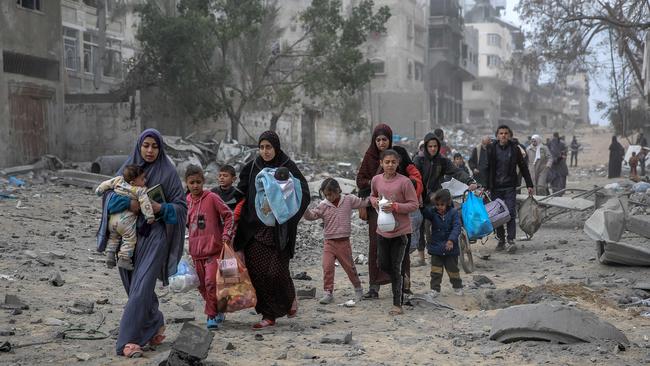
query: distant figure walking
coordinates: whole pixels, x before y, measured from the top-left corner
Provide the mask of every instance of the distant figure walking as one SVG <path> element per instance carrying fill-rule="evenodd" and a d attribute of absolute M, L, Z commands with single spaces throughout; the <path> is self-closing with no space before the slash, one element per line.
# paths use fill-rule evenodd
<path fill-rule="evenodd" d="M 527 151 L 529 158 L 529 171 L 534 184 L 535 194 L 540 195 L 548 195 L 547 178 L 551 163 L 551 156 L 546 146 L 542 142 L 540 135 L 533 135 L 531 139 L 531 144 L 528 148 Z"/>
<path fill-rule="evenodd" d="M 548 180 L 551 186 L 552 193 L 558 192 L 566 188 L 566 180 L 569 173 L 567 165 L 566 166 L 567 149 L 566 145 L 560 140 L 559 133 L 555 132 L 551 141 L 548 146 L 552 159 L 552 161 L 549 173 Z M 558 195 L 562 197 L 562 194 Z"/>
<path fill-rule="evenodd" d="M 616 136 L 612 136 L 611 145 L 610 143 L 609 150 L 608 178 L 617 178 L 621 176 L 622 167 L 622 163 L 624 159 L 625 151 L 622 145 L 617 141 Z"/>
<path fill-rule="evenodd" d="M 570 166 L 573 167 L 573 166 L 577 167 L 578 161 L 578 153 L 581 145 L 578 142 L 576 136 L 573 136 L 572 143 L 571 141 L 570 148 L 571 153 L 570 162 Z M 574 166 L 574 162 L 575 160 L 575 164 Z"/>
<path fill-rule="evenodd" d="M 645 176 L 646 154 L 642 148 L 639 158 L 640 168 L 640 172 L 641 176 Z M 642 132 L 638 136 L 636 144 L 639 145 L 643 148 L 644 148 L 648 147 L 648 143 L 646 138 Z"/>

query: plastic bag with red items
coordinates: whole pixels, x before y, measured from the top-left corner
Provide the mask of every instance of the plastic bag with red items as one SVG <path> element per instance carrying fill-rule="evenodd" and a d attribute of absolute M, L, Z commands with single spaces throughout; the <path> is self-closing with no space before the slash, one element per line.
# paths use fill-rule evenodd
<path fill-rule="evenodd" d="M 234 312 L 245 309 L 255 307 L 257 302 L 256 294 L 246 267 L 230 246 L 231 245 L 224 245 L 220 258 L 220 263 L 226 263 L 236 261 L 238 270 L 235 274 L 223 273 L 220 269 L 216 274 L 217 308 L 218 312 Z"/>

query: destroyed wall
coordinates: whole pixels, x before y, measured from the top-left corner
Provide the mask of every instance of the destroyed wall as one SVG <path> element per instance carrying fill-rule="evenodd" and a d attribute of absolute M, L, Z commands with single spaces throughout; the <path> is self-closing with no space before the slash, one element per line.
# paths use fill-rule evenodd
<path fill-rule="evenodd" d="M 65 154 L 61 156 L 66 160 L 79 161 L 91 161 L 101 155 L 126 155 L 131 151 L 139 134 L 142 130 L 137 100 L 135 96 L 118 99 L 109 94 L 103 94 L 81 95 L 66 95 L 64 130 L 65 130 Z"/>
<path fill-rule="evenodd" d="M 218 140 L 224 138 L 228 131 L 226 121 L 222 119 L 218 120 L 207 119 L 199 121 L 196 121 L 175 104 L 157 88 L 152 87 L 140 91 L 140 99 L 141 103 L 140 116 L 143 129 L 150 128 L 157 128 L 163 135 L 180 136 L 187 136 L 193 133 L 200 137 L 205 137 L 214 138 Z"/>
<path fill-rule="evenodd" d="M 61 80 L 62 60 L 61 19 L 60 1 L 55 0 L 44 2 L 18 4 L 14 1 L 0 1 L 0 62 L 3 66 L 0 70 L 0 167 L 31 163 L 45 153 L 59 154 L 63 151 L 61 129 L 63 105 L 63 86 Z"/>
<path fill-rule="evenodd" d="M 371 134 L 369 128 L 364 131 L 349 133 L 341 121 L 338 114 L 330 112 L 322 113 L 315 111 L 307 111 L 303 113 L 292 111 L 284 114 L 278 121 L 276 132 L 280 136 L 283 148 L 287 152 L 306 154 L 315 157 L 335 157 L 350 154 L 357 154 L 365 150 Z M 240 127 L 239 133 L 240 143 L 256 145 L 259 134 L 269 129 L 271 116 L 271 112 L 259 111 L 247 113 L 242 117 L 242 121 L 251 137 Z"/>

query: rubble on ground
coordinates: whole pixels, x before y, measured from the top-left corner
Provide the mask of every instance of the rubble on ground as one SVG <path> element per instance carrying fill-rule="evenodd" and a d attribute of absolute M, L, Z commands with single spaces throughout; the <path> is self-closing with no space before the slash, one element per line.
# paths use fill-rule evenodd
<path fill-rule="evenodd" d="M 490 339 L 505 343 L 527 340 L 543 340 L 556 343 L 567 344 L 582 342 L 590 342 L 600 340 L 612 340 L 624 347 L 628 346 L 630 342 L 624 334 L 611 324 L 600 319 L 592 313 L 572 307 L 545 303 L 540 304 L 530 304 L 513 306 L 499 311 L 493 320 Z"/>

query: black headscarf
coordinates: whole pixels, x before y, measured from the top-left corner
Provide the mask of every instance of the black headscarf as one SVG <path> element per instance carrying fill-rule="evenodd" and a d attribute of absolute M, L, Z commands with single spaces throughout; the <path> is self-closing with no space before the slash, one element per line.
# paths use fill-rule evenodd
<path fill-rule="evenodd" d="M 280 157 L 285 155 L 281 148 L 280 139 L 276 132 L 269 130 L 262 133 L 259 137 L 258 142 L 258 147 L 264 139 L 265 140 L 268 141 L 275 150 L 275 154 L 274 158 L 270 161 L 264 161 L 260 155 L 259 159 L 265 167 L 276 167 L 284 160 Z"/>

